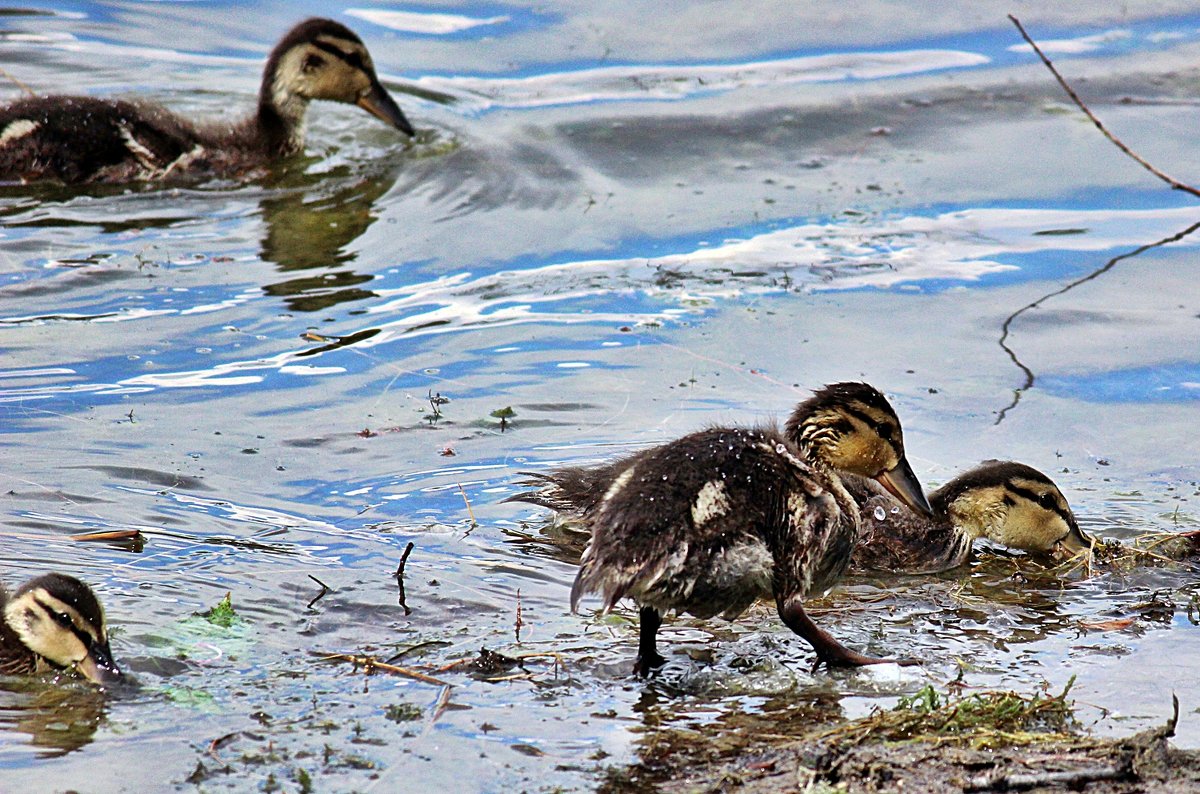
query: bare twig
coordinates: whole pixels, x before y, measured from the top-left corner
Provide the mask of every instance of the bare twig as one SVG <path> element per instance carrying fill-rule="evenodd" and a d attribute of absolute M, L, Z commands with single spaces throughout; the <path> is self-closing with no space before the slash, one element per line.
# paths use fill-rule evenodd
<path fill-rule="evenodd" d="M 135 541 L 143 539 L 139 530 L 115 530 L 86 533 L 71 535 L 69 539 L 79 542 L 99 542 L 133 540 Z"/>
<path fill-rule="evenodd" d="M 431 714 L 423 730 L 422 735 L 427 734 L 445 711 L 449 703 L 451 692 L 451 685 L 446 685 L 440 691 Z"/>
<path fill-rule="evenodd" d="M 522 607 L 520 589 L 518 588 L 516 592 L 516 614 L 514 631 L 516 644 L 520 644 L 520 636 L 521 630 L 524 624 L 522 617 Z"/>
<path fill-rule="evenodd" d="M 528 672 L 524 672 L 520 673 L 512 674 L 502 676 L 485 678 L 485 680 L 490 683 L 505 682 L 521 680 L 532 680 L 536 678 L 536 674 Z"/>
<path fill-rule="evenodd" d="M 1152 243 L 1146 244 L 1110 259 L 1101 267 L 1084 276 L 1021 307 L 1008 316 L 1002 324 L 999 345 L 1024 375 L 1024 383 L 1014 390 L 1012 401 L 999 411 L 995 424 L 1000 424 L 1011 410 L 1015 408 L 1024 393 L 1032 388 L 1036 379 L 1033 371 L 1020 360 L 1016 353 L 1008 343 L 1013 324 L 1022 314 L 1039 307 L 1046 301 L 1061 295 L 1097 278 L 1111 270 L 1121 261 L 1136 257 L 1150 250 L 1180 241 L 1200 229 L 1200 222 L 1196 222 L 1180 231 Z"/>
<path fill-rule="evenodd" d="M 1130 769 L 1114 766 L 1101 766 L 1067 771 L 1053 771 L 1029 773 L 999 774 L 990 773 L 970 779 L 963 788 L 964 792 L 1005 791 L 1017 791 L 1035 788 L 1063 786 L 1072 789 L 1080 789 L 1090 782 L 1123 779 L 1129 775 Z"/>
<path fill-rule="evenodd" d="M 435 640 L 422 641 L 397 652 L 386 660 L 389 663 L 393 663 L 413 652 L 422 648 L 441 645 L 447 645 L 451 643 Z"/>
<path fill-rule="evenodd" d="M 478 523 L 474 514 L 470 503 L 464 488 L 460 483 L 458 487 L 466 505 L 472 524 L 472 528 L 478 525 Z"/>
<path fill-rule="evenodd" d="M 411 609 L 407 606 L 404 581 L 404 575 L 406 562 L 414 546 L 414 542 L 409 542 L 406 547 L 399 562 L 398 567 L 394 575 L 397 581 L 398 589 L 398 603 L 404 610 L 406 616 L 411 614 Z"/>
<path fill-rule="evenodd" d="M 1158 169 L 1136 153 L 1106 128 L 1061 75 L 1026 31 L 1021 23 L 1015 16 L 1011 14 L 1007 16 L 1017 28 L 1023 38 L 1031 47 L 1071 99 L 1092 122 L 1098 130 L 1124 153 L 1148 171 L 1175 189 L 1200 197 L 1200 190 L 1177 180 Z"/>
<path fill-rule="evenodd" d="M 306 609 L 311 609 L 314 604 L 328 593 L 330 589 L 326 584 L 314 576 L 310 574 L 307 576 L 322 587 L 321 591 L 306 605 Z"/>
<path fill-rule="evenodd" d="M 26 84 L 4 69 L 0 67 L 0 75 L 12 82 L 25 93 L 32 96 L 36 93 Z"/>
<path fill-rule="evenodd" d="M 398 578 L 403 579 L 406 562 L 415 545 L 412 541 L 408 542 L 400 560 L 396 571 L 394 575 Z"/>
<path fill-rule="evenodd" d="M 427 398 L 433 412 L 431 419 L 434 421 L 441 418 L 442 414 L 441 410 L 441 406 L 450 402 L 450 399 L 441 395 L 440 391 L 435 395 L 430 388 L 427 394 Z"/>
<path fill-rule="evenodd" d="M 465 657 L 450 662 L 434 668 L 434 672 L 444 672 L 472 663 L 475 659 L 475 657 Z"/>
<path fill-rule="evenodd" d="M 555 652 L 534 652 L 516 655 L 515 658 L 522 663 L 527 659 L 544 658 L 551 658 L 553 661 L 553 674 L 557 679 L 560 669 L 565 669 L 565 664 L 560 653 Z"/>
<path fill-rule="evenodd" d="M 207 754 L 219 763 L 224 763 L 217 753 L 218 750 L 241 736 L 242 731 L 236 731 L 216 738 L 211 741 L 207 749 Z"/>
<path fill-rule="evenodd" d="M 378 661 L 371 656 L 334 653 L 335 654 L 317 654 L 324 660 L 346 661 L 352 663 L 356 668 L 362 667 L 365 673 L 369 675 L 377 670 L 414 679 L 423 682 L 445 687 L 452 686 L 448 682 L 415 670 Z"/>

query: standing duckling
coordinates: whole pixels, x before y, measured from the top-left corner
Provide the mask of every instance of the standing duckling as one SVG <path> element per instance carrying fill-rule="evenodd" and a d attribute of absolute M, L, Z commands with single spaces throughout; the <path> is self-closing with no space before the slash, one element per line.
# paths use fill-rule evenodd
<path fill-rule="evenodd" d="M 45 179 L 66 183 L 117 183 L 197 176 L 233 176 L 298 153 L 303 149 L 305 116 L 310 100 L 327 100 L 355 104 L 410 136 L 415 132 L 397 105 L 380 83 L 365 45 L 351 30 L 333 20 L 316 18 L 304 21 L 287 33 L 272 51 L 265 66 L 256 113 L 238 124 L 197 126 L 157 106 L 120 100 L 58 95 L 20 99 L 0 109 L 0 181 L 28 183 Z"/>
<path fill-rule="evenodd" d="M 1091 549 L 1092 539 L 1081 531 L 1065 497 L 1052 480 L 1038 470 L 1021 463 L 989 460 L 951 480 L 928 497 L 935 514 L 931 519 L 900 508 L 897 502 L 874 482 L 861 478 L 849 478 L 846 485 L 861 506 L 863 534 L 852 558 L 852 568 L 911 573 L 932 573 L 948 570 L 966 562 L 975 539 L 983 537 L 1002 546 L 1042 554 L 1072 554 Z"/>
<path fill-rule="evenodd" d="M 810 621 L 802 606 L 805 595 L 829 588 L 845 571 L 859 531 L 859 508 L 840 480 L 841 472 L 870 477 L 914 509 L 929 513 L 929 506 L 904 455 L 900 423 L 884 396 L 866 383 L 840 383 L 824 387 L 796 408 L 782 433 L 776 428 L 711 428 L 638 453 L 595 470 L 601 477 L 589 478 L 572 469 L 562 479 L 583 504 L 583 519 L 592 533 L 570 596 L 573 611 L 584 593 L 600 592 L 607 611 L 625 596 L 640 604 L 640 641 L 634 673 L 643 675 L 665 663 L 655 646 L 662 615 L 672 609 L 705 618 L 718 614 L 734 619 L 760 597 L 773 597 L 783 623 L 814 646 L 819 662 L 835 667 L 889 662 L 853 652 Z"/>
<path fill-rule="evenodd" d="M 29 580 L 11 595 L 0 587 L 0 674 L 21 675 L 43 671 L 50 665 L 61 668 L 73 668 L 97 684 L 113 684 L 124 676 L 112 659 L 103 610 L 92 589 L 76 578 L 58 573 L 51 573 Z"/>

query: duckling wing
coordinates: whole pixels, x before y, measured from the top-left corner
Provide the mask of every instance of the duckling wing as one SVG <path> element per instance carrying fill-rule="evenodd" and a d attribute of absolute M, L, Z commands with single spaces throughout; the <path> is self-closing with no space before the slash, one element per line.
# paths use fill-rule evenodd
<path fill-rule="evenodd" d="M 518 481 L 518 485 L 533 488 L 505 498 L 504 502 L 527 502 L 561 512 L 582 513 L 594 508 L 611 486 L 613 482 L 630 463 L 627 458 L 595 467 L 565 467 L 547 473 L 521 472 L 527 479 Z"/>
<path fill-rule="evenodd" d="M 860 507 L 860 534 L 851 559 L 851 569 L 858 571 L 874 571 L 915 574 L 931 574 L 951 569 L 965 562 L 972 544 L 966 533 L 956 529 L 947 517 L 932 519 L 916 514 L 893 497 L 875 481 L 859 477 L 845 477 L 844 484 Z"/>
<path fill-rule="evenodd" d="M 694 434 L 637 455 L 614 479 L 586 516 L 592 535 L 572 591 L 572 609 L 585 592 L 600 592 L 608 609 L 625 595 L 662 611 L 678 609 L 704 618 L 719 612 L 735 617 L 758 597 L 772 595 L 778 570 L 793 589 L 806 589 L 813 580 L 839 576 L 844 561 L 826 571 L 825 557 L 840 508 L 820 484 L 814 472 L 788 450 L 781 436 L 772 429 L 717 428 Z M 844 550 L 834 553 L 848 561 L 851 536 L 833 543 Z M 788 558 L 781 570 L 780 557 Z"/>
<path fill-rule="evenodd" d="M 186 158 L 195 156 L 200 146 L 192 127 L 163 109 L 121 101 L 109 101 L 89 97 L 51 96 L 23 99 L 0 108 L 0 180 L 31 181 L 53 178 L 68 184 L 158 178 L 168 173 Z"/>

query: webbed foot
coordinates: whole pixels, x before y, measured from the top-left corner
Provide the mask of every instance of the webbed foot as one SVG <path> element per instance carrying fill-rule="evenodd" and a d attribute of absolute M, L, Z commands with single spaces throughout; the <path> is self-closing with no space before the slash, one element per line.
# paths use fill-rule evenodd
<path fill-rule="evenodd" d="M 633 669 L 633 674 L 638 677 L 648 678 L 666 663 L 666 659 L 656 652 L 651 655 L 647 655 L 640 653 L 637 657 Z"/>
<path fill-rule="evenodd" d="M 851 667 L 891 663 L 906 666 L 920 664 L 918 659 L 892 659 L 867 656 L 847 648 L 826 632 L 815 625 L 805 612 L 799 595 L 777 601 L 777 606 L 780 616 L 788 627 L 811 644 L 818 657 L 813 667 L 814 671 L 823 665 L 830 667 Z"/>

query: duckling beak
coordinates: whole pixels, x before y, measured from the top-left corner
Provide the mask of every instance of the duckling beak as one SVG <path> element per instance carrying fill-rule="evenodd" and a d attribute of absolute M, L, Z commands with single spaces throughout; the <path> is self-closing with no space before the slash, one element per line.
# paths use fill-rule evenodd
<path fill-rule="evenodd" d="M 1081 552 L 1091 552 L 1095 540 L 1080 529 L 1072 516 L 1069 522 L 1069 530 L 1068 534 L 1056 542 L 1052 548 L 1056 556 L 1071 557 Z"/>
<path fill-rule="evenodd" d="M 76 663 L 76 669 L 91 681 L 103 685 L 111 685 L 123 680 L 123 674 L 113 661 L 108 642 L 104 641 L 93 643 L 84 659 Z"/>
<path fill-rule="evenodd" d="M 882 472 L 875 479 L 894 496 L 914 510 L 933 518 L 934 513 L 923 492 L 922 488 L 906 458 L 902 458 L 895 468 Z"/>
<path fill-rule="evenodd" d="M 371 87 L 368 92 L 360 96 L 356 104 L 373 115 L 403 132 L 410 137 L 414 135 L 415 131 L 396 103 L 381 84 L 376 79 L 372 79 Z"/>

